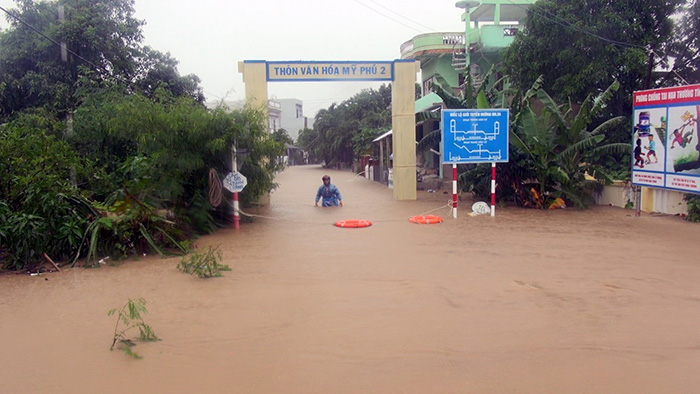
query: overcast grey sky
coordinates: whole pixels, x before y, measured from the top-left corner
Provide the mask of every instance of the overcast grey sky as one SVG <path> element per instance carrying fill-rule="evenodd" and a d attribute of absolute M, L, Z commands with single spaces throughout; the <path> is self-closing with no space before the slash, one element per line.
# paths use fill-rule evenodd
<path fill-rule="evenodd" d="M 136 18 L 147 21 L 144 30 L 144 43 L 162 52 L 168 52 L 180 62 L 178 69 L 182 75 L 195 74 L 202 80 L 201 84 L 208 100 L 236 100 L 244 98 L 244 85 L 236 63 L 245 60 L 274 60 L 281 61 L 302 60 L 333 61 L 392 60 L 400 58 L 400 45 L 419 34 L 439 31 L 464 31 L 461 10 L 455 7 L 455 0 L 356 0 L 336 1 L 306 0 L 292 1 L 270 0 L 235 1 L 215 0 L 135 0 Z M 312 117 L 320 109 L 347 99 L 364 88 L 377 88 L 381 83 L 361 82 L 275 82 L 268 85 L 269 96 L 280 98 L 297 98 L 303 100 L 305 115 Z M 0 5 L 6 8 L 14 8 L 13 0 L 0 0 Z M 0 27 L 8 27 L 3 16 Z"/>

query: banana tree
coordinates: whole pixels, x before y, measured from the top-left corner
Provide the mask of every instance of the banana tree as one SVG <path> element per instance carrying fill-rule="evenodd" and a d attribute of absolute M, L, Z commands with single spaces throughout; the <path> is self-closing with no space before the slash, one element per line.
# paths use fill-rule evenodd
<path fill-rule="evenodd" d="M 602 151 L 612 153 L 629 151 L 629 145 L 623 143 L 603 144 L 606 132 L 625 122 L 627 118 L 620 116 L 607 120 L 592 130 L 588 129 L 594 117 L 600 113 L 619 86 L 616 80 L 604 92 L 597 96 L 589 95 L 578 109 L 570 102 L 566 104 L 557 104 L 541 86 L 542 76 L 522 98 L 520 109 L 515 116 L 510 135 L 511 144 L 517 147 L 529 157 L 529 163 L 536 172 L 541 197 L 553 192 L 552 198 L 562 196 L 579 207 L 584 207 L 593 202 L 593 194 L 601 189 L 603 184 L 611 183 L 612 179 L 602 166 L 593 164 L 590 160 L 593 154 Z"/>

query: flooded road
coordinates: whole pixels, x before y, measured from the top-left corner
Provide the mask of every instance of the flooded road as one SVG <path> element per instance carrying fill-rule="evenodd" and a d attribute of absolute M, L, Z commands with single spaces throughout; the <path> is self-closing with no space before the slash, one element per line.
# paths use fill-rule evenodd
<path fill-rule="evenodd" d="M 0 275 L 0 393 L 488 393 L 695 392 L 700 385 L 700 243 L 700 226 L 674 217 L 634 216 L 632 211 L 604 206 L 588 210 L 533 211 L 516 208 L 497 209 L 496 217 L 466 215 L 472 202 L 462 202 L 457 220 L 449 217 L 448 194 L 419 192 L 419 201 L 393 201 L 391 190 L 349 173 L 308 166 L 289 168 L 277 177 L 281 187 L 273 193 L 270 207 L 245 211 L 259 216 L 239 230 L 226 229 L 197 241 L 198 247 L 219 246 L 231 270 L 221 278 L 203 280 L 177 271 L 178 258 L 147 257 L 97 269 L 76 268 L 38 276 Z M 137 361 L 109 348 L 116 320 L 106 312 L 140 296 L 146 299 L 149 312 L 144 319 L 163 341 L 136 345 L 143 359 Z M 323 174 L 328 172 L 344 196 L 344 208 L 315 208 L 312 201 Z M 428 212 L 445 217 L 445 222 L 437 225 L 410 225 L 408 217 Z M 331 224 L 343 219 L 367 219 L 375 224 L 366 229 L 340 229 Z"/>

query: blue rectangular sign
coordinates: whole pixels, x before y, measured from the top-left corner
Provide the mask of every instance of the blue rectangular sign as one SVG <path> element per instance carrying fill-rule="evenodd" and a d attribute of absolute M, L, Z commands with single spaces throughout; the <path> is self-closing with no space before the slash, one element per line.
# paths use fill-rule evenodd
<path fill-rule="evenodd" d="M 443 162 L 460 164 L 469 163 L 483 163 L 508 162 L 509 130 L 509 109 L 465 109 L 463 110 L 442 110 L 442 120 Z"/>

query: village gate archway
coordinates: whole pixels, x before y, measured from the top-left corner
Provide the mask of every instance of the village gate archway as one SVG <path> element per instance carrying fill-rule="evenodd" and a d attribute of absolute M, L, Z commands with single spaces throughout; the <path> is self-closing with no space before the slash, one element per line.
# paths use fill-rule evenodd
<path fill-rule="evenodd" d="M 417 200 L 416 185 L 415 116 L 415 85 L 419 64 L 415 60 L 373 61 L 341 61 L 335 62 L 313 61 L 279 61 L 247 60 L 238 63 L 238 71 L 243 74 L 243 80 L 245 87 L 246 101 L 253 106 L 263 108 L 267 111 L 268 94 L 267 82 L 339 81 L 392 81 L 393 179 L 393 197 L 397 200 Z"/>

